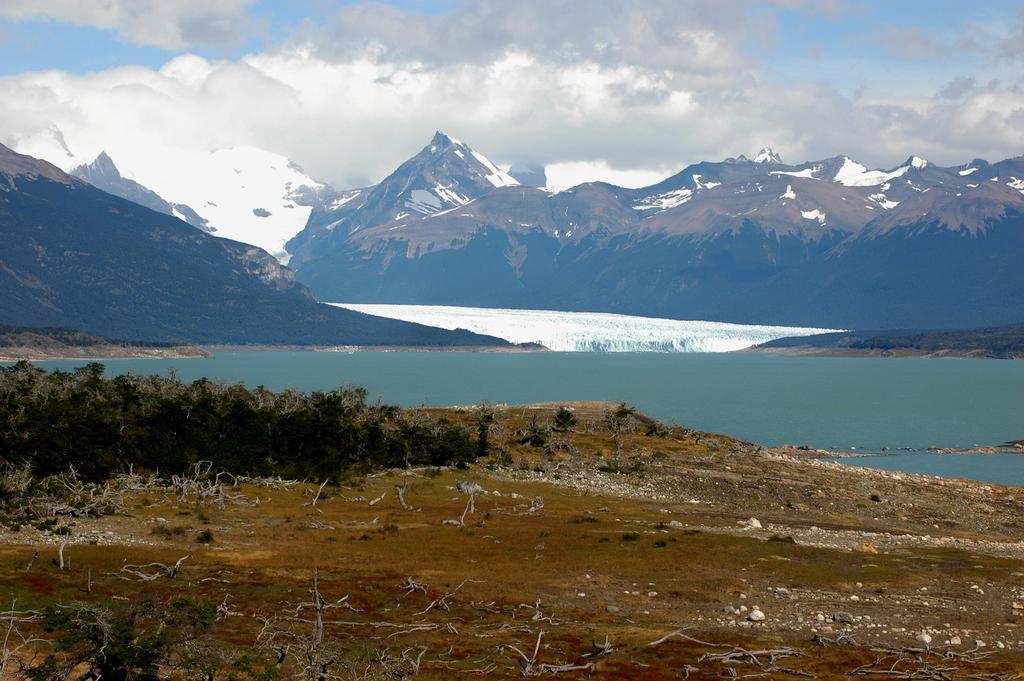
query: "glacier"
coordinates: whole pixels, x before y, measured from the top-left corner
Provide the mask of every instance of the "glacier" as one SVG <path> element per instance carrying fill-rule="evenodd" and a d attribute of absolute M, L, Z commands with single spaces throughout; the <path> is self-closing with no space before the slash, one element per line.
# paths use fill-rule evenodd
<path fill-rule="evenodd" d="M 727 352 L 745 349 L 757 344 L 784 337 L 801 336 L 832 332 L 837 329 L 753 325 L 693 320 L 681 320 L 603 313 L 419 305 L 329 303 L 336 306 L 368 314 L 453 330 L 459 328 L 504 339 L 514 343 L 538 343 L 552 351 L 573 352 Z"/>

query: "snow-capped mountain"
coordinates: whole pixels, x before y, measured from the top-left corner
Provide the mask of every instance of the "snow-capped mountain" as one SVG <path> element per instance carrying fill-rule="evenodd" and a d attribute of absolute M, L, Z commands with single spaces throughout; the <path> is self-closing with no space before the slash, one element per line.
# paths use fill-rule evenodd
<path fill-rule="evenodd" d="M 497 188 L 519 186 L 517 180 L 467 144 L 438 131 L 428 145 L 378 184 L 371 187 L 340 193 L 315 210 L 304 230 L 288 244 L 289 251 L 295 254 L 295 265 L 331 251 L 333 246 L 357 231 L 386 223 L 411 224 L 426 217 L 444 214 L 460 208 Z"/>
<path fill-rule="evenodd" d="M 329 189 L 306 175 L 300 168 L 281 155 L 253 147 L 238 147 L 207 152 L 173 150 L 156 163 L 130 168 L 132 177 L 170 201 L 190 206 L 205 220 L 218 236 L 259 246 L 287 264 L 289 257 L 284 244 L 306 224 L 314 206 Z"/>
<path fill-rule="evenodd" d="M 85 157 L 67 142 L 59 129 L 53 128 L 44 134 L 16 142 L 16 151 L 46 159 L 66 171 L 76 170 L 90 182 L 107 184 L 99 187 L 116 195 L 160 205 L 166 204 L 177 210 L 177 216 L 218 236 L 258 246 L 285 263 L 290 259 L 284 244 L 304 228 L 313 209 L 333 193 L 329 187 L 311 178 L 284 156 L 251 146 L 243 146 L 206 151 L 172 147 L 139 149 L 119 148 L 102 153 L 100 157 Z M 116 167 L 111 171 L 111 157 L 116 158 Z M 154 201 L 151 194 L 157 195 L 162 204 Z"/>
<path fill-rule="evenodd" d="M 115 339 L 199 343 L 419 345 L 504 345 L 503 341 L 372 317 L 318 303 L 306 288 L 296 283 L 292 272 L 264 251 L 253 246 L 212 236 L 171 217 L 103 191 L 43 161 L 16 153 L 0 143 L 0 241 L 5 245 L 0 258 L 0 321 L 21 326 L 56 326 L 81 330 Z"/>
<path fill-rule="evenodd" d="M 790 166 L 768 147 L 753 156 L 693 164 L 658 184 L 636 190 L 593 182 L 557 192 L 502 182 L 459 182 L 467 147 L 442 134 L 377 187 L 340 194 L 339 206 L 315 214 L 306 229 L 292 241 L 299 256 L 297 276 L 324 300 L 618 312 L 679 319 L 716 319 L 750 323 L 869 328 L 1014 323 L 1024 318 L 1024 271 L 1015 260 L 1024 249 L 1024 158 L 941 167 L 915 155 L 893 169 L 871 169 L 844 155 Z M 445 196 L 449 183 L 458 185 L 457 197 Z"/>

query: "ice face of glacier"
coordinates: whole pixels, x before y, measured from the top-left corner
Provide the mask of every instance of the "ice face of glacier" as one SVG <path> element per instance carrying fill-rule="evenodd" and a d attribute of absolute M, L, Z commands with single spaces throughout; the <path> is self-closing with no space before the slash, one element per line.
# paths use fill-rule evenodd
<path fill-rule="evenodd" d="M 749 325 L 718 322 L 663 319 L 614 314 L 420 305 L 400 305 L 332 303 L 337 306 L 369 314 L 453 330 L 459 328 L 504 339 L 514 343 L 538 343 L 553 351 L 578 352 L 725 352 L 739 350 L 779 338 L 827 333 L 834 329 Z"/>

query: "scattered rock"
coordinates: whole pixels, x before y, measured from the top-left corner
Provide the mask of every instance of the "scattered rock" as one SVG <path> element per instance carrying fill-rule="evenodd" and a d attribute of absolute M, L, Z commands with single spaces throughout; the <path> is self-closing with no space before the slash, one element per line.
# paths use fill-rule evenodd
<path fill-rule="evenodd" d="M 932 638 L 929 634 L 925 632 L 921 632 L 921 633 L 917 635 L 916 640 L 927 645 L 932 642 Z"/>
<path fill-rule="evenodd" d="M 851 613 L 844 611 L 837 611 L 832 615 L 832 620 L 837 623 L 848 624 L 852 624 L 854 621 L 854 617 Z"/>
<path fill-rule="evenodd" d="M 482 492 L 483 488 L 478 484 L 476 482 L 464 480 L 459 482 L 456 487 L 458 491 L 467 494 L 474 494 Z"/>
<path fill-rule="evenodd" d="M 764 613 L 759 609 L 755 608 L 747 615 L 747 619 L 752 622 L 757 622 L 764 621 L 766 617 Z"/>
<path fill-rule="evenodd" d="M 856 547 L 856 551 L 862 553 L 874 554 L 878 554 L 879 552 L 878 548 L 873 545 L 869 543 L 862 543 Z"/>
<path fill-rule="evenodd" d="M 740 521 L 739 524 L 743 525 L 752 529 L 762 529 L 762 524 L 756 517 L 752 517 L 745 521 Z"/>

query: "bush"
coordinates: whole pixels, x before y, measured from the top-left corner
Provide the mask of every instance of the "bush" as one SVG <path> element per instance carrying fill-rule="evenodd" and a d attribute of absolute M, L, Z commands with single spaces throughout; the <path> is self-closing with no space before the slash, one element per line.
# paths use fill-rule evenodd
<path fill-rule="evenodd" d="M 577 419 L 573 412 L 564 407 L 560 407 L 556 413 L 554 419 L 553 429 L 560 432 L 563 432 L 575 429 L 577 423 Z"/>
<path fill-rule="evenodd" d="M 277 392 L 202 379 L 186 384 L 175 376 L 121 376 L 106 379 L 103 364 L 92 363 L 71 372 L 55 371 L 49 373 L 24 361 L 9 367 L 0 367 L 0 462 L 12 465 L 28 464 L 35 478 L 61 473 L 73 466 L 84 481 L 102 482 L 131 465 L 137 470 L 158 470 L 164 475 L 185 473 L 198 461 L 211 461 L 214 468 L 255 475 L 279 475 L 292 478 L 336 478 L 352 467 L 453 466 L 468 463 L 487 448 L 484 422 L 475 437 L 466 428 L 443 419 L 409 418 L 397 407 L 368 403 L 365 389 L 352 387 L 306 394 L 291 390 Z M 10 485 L 23 481 L 11 478 Z"/>

